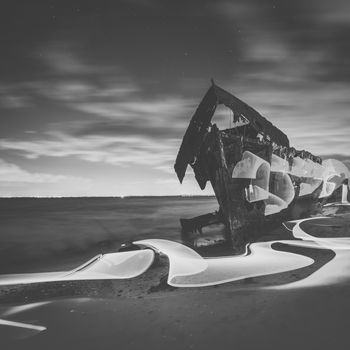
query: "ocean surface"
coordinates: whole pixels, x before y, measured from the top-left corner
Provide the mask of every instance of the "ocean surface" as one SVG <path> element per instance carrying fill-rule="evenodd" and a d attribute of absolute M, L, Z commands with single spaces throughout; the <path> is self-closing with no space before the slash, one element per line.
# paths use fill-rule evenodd
<path fill-rule="evenodd" d="M 161 238 L 181 242 L 181 229 L 179 218 L 189 218 L 217 210 L 218 206 L 215 197 L 128 197 L 122 198 L 112 197 L 90 198 L 0 198 L 0 274 L 11 273 L 47 271 L 71 269 L 88 260 L 97 254 L 117 251 L 123 242 L 149 238 Z"/>

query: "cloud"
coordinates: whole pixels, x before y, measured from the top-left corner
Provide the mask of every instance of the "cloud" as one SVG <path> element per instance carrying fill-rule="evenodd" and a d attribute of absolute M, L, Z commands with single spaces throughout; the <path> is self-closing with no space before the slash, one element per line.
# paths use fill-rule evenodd
<path fill-rule="evenodd" d="M 75 158 L 89 162 L 101 162 L 123 167 L 135 164 L 146 165 L 160 171 L 164 171 L 165 165 L 173 162 L 176 156 L 180 141 L 195 106 L 192 99 L 179 96 L 160 94 L 146 97 L 144 93 L 124 71 L 117 66 L 100 66 L 96 69 L 82 60 L 66 46 L 56 46 L 42 58 L 50 68 L 52 75 L 41 79 L 13 84 L 12 88 L 33 98 L 44 98 L 64 106 L 72 111 L 79 111 L 79 119 L 70 121 L 46 123 L 49 132 L 28 134 L 25 141 L 20 138 L 5 138 L 0 140 L 0 149 L 10 150 L 29 159 L 45 157 Z M 81 119 L 83 114 L 89 114 L 91 118 Z M 92 121 L 92 116 L 98 117 L 97 121 Z M 120 75 L 111 74 L 116 72 Z"/>
<path fill-rule="evenodd" d="M 333 0 L 332 2 L 324 1 L 312 0 L 313 5 L 316 12 L 316 16 L 317 20 L 326 24 L 333 25 L 344 25 L 342 24 L 348 25 L 350 22 L 350 18 L 349 14 L 350 10 L 350 3 L 346 0 Z"/>
<path fill-rule="evenodd" d="M 74 53 L 74 50 L 68 42 L 62 42 L 52 42 L 45 47 L 39 49 L 37 56 L 40 60 L 56 74 L 71 75 L 86 75 L 99 73 L 98 66 L 84 62 Z"/>
<path fill-rule="evenodd" d="M 40 96 L 56 101 L 68 103 L 80 103 L 103 99 L 108 101 L 110 99 L 114 100 L 126 97 L 138 91 L 138 87 L 134 84 L 125 76 L 120 76 L 119 79 L 115 78 L 113 79 L 100 77 L 100 82 L 96 83 L 83 78 L 59 78 L 44 80 L 33 81 L 22 85 L 30 93 L 34 93 Z"/>
<path fill-rule="evenodd" d="M 10 109 L 14 109 L 23 108 L 30 106 L 30 102 L 29 98 L 25 96 L 20 92 L 16 91 L 15 87 L 11 84 L 1 84 L 0 87 L 0 108 Z"/>
<path fill-rule="evenodd" d="M 184 127 L 184 117 L 189 118 L 194 108 L 194 104 L 193 101 L 187 98 L 182 98 L 170 96 L 166 96 L 161 98 L 156 98 L 145 100 L 135 99 L 122 102 L 92 102 L 71 104 L 71 107 L 82 112 L 93 114 L 97 116 L 117 120 L 121 123 L 140 124 L 147 128 L 160 128 L 164 127 L 173 128 Z"/>
<path fill-rule="evenodd" d="M 164 173 L 173 175 L 174 173 L 174 167 L 173 163 L 167 163 L 169 164 L 160 165 L 155 167 L 155 169 L 159 170 Z"/>
<path fill-rule="evenodd" d="M 33 173 L 23 169 L 17 165 L 6 161 L 0 158 L 0 183 L 34 183 L 38 184 L 42 183 L 46 183 L 50 184 L 64 181 L 65 180 L 71 180 L 87 182 L 88 180 L 84 178 L 70 177 L 54 174 L 50 174 L 37 172 Z"/>
<path fill-rule="evenodd" d="M 2 104 L 14 105 L 19 104 L 19 97 L 22 103 L 25 98 L 39 98 L 43 97 L 52 100 L 66 103 L 71 102 L 83 102 L 99 100 L 114 100 L 123 98 L 139 91 L 139 87 L 128 72 L 118 64 L 109 64 L 96 60 L 86 58 L 78 44 L 71 40 L 61 40 L 39 45 L 33 57 L 36 63 L 40 65 L 42 71 L 35 79 L 31 74 L 31 79 L 25 79 L 4 83 L 0 87 L 0 106 L 2 95 L 5 102 Z"/>
<path fill-rule="evenodd" d="M 62 103 L 68 108 L 100 117 L 118 120 L 121 124 L 128 122 L 145 124 L 149 127 L 177 126 L 183 115 L 193 109 L 195 104 L 191 98 L 167 94 L 160 92 L 146 98 L 146 94 L 125 69 L 116 64 L 115 66 L 108 65 L 87 63 L 76 54 L 72 45 L 57 43 L 47 49 L 41 59 L 51 68 L 51 75 L 44 79 L 17 84 L 17 89 Z M 181 128 L 184 125 L 180 122 Z"/>
<path fill-rule="evenodd" d="M 134 136 L 130 135 L 126 136 L 86 135 L 88 136 L 77 137 L 59 132 L 50 132 L 40 139 L 25 141 L 9 139 L 0 139 L 0 149 L 16 151 L 29 159 L 36 159 L 40 157 L 73 157 L 90 162 L 103 162 L 109 164 L 121 166 L 127 166 L 134 164 L 153 166 L 162 164 L 164 162 L 174 159 L 174 148 L 173 144 L 161 144 L 156 140 L 138 135 Z"/>
<path fill-rule="evenodd" d="M 126 136 L 130 135 L 135 136 L 142 136 L 152 138 L 161 144 L 167 144 L 175 138 L 180 142 L 180 138 L 184 133 L 185 124 L 181 127 L 165 125 L 165 122 L 161 125 L 154 126 L 147 122 L 147 117 L 140 121 L 135 117 L 130 117 L 130 119 L 126 120 L 104 119 L 96 121 L 80 120 L 73 122 L 69 122 L 64 124 L 60 123 L 53 124 L 49 127 L 54 130 L 61 130 L 73 136 L 78 137 L 91 135 L 110 136 Z"/>
<path fill-rule="evenodd" d="M 286 1 L 273 3 L 254 0 L 250 1 L 217 1 L 212 10 L 222 17 L 224 25 L 234 34 L 238 33 L 241 38 L 237 50 L 240 58 L 237 71 L 242 73 L 257 72 L 264 72 L 267 77 L 271 69 L 274 70 L 276 64 L 282 66 L 280 77 L 287 83 L 294 80 L 294 72 L 299 76 L 304 75 L 306 80 L 310 78 L 316 80 L 338 82 L 343 81 L 350 82 L 350 74 L 347 68 L 350 55 L 347 34 L 350 21 L 349 12 L 349 3 L 344 0 L 337 0 L 332 2 L 313 0 L 307 2 L 299 0 L 291 2 Z M 293 71 L 288 68 L 292 65 Z M 298 74 L 298 65 L 300 69 Z"/>
<path fill-rule="evenodd" d="M 290 88 L 285 90 L 271 87 L 264 90 L 254 88 L 249 91 L 245 91 L 239 96 L 264 115 L 274 124 L 286 133 L 291 141 L 291 145 L 298 149 L 306 149 L 317 155 L 320 154 L 326 154 L 337 153 L 345 155 L 349 154 L 349 139 L 350 131 L 349 116 L 350 102 L 348 101 L 349 91 L 349 87 L 341 84 L 328 85 L 325 87 L 317 87 L 311 81 L 310 85 L 306 83 L 303 87 Z"/>
<path fill-rule="evenodd" d="M 68 79 L 66 80 L 38 81 L 31 84 L 35 91 L 42 96 L 55 100 L 62 101 L 70 101 L 83 100 L 87 99 L 91 97 L 95 94 L 96 89 L 93 84 L 91 84 L 83 81 Z"/>
<path fill-rule="evenodd" d="M 0 107 L 7 109 L 13 109 L 24 108 L 30 106 L 30 103 L 28 102 L 28 98 L 21 96 L 12 95 L 8 94 L 4 94 L 0 96 Z"/>
<path fill-rule="evenodd" d="M 255 1 L 240 1 L 236 2 L 220 1 L 213 6 L 231 32 L 239 32 L 242 38 L 238 53 L 240 58 L 237 71 L 224 82 L 224 86 L 256 109 L 287 134 L 293 146 L 299 149 L 306 149 L 317 155 L 336 153 L 346 156 L 349 152 L 349 137 L 350 131 L 349 112 L 350 74 L 347 78 L 343 60 L 350 55 L 350 50 L 346 50 L 348 40 L 342 36 L 346 27 L 341 14 L 344 9 L 344 2 L 338 2 L 327 5 L 324 1 L 311 2 L 307 4 L 298 1 L 291 3 L 278 2 L 274 4 Z M 338 17 L 339 21 L 330 22 L 327 17 Z"/>

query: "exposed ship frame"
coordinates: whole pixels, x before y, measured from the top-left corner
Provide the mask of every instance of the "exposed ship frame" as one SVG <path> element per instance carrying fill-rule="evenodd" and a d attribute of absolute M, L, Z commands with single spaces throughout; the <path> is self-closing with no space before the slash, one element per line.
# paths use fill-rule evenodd
<path fill-rule="evenodd" d="M 212 80 L 212 84 L 199 105 L 192 118 L 181 144 L 174 167 L 180 183 L 183 181 L 188 165 L 192 167 L 199 186 L 203 190 L 209 181 L 212 186 L 219 205 L 219 210 L 215 213 L 206 214 L 192 219 L 180 219 L 184 231 L 201 231 L 202 227 L 220 222 L 226 225 L 228 238 L 236 248 L 255 239 L 257 228 L 271 220 L 279 221 L 296 218 L 293 209 L 297 202 L 306 198 L 321 204 L 341 190 L 343 191 L 343 200 L 347 195 L 350 174 L 346 166 L 337 160 L 329 160 L 325 161 L 305 150 L 299 151 L 290 146 L 288 137 L 254 109 L 233 95 L 218 86 Z M 216 124 L 212 124 L 212 119 L 218 105 L 224 105 L 233 112 L 233 128 L 219 130 Z"/>

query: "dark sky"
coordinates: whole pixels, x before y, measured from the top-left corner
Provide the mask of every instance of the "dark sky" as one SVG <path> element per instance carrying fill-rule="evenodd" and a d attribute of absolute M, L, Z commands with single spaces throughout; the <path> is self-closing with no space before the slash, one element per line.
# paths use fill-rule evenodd
<path fill-rule="evenodd" d="M 350 164 L 349 148 L 350 144 L 350 2 L 345 0 L 306 0 L 179 1 L 154 0 L 96 1 L 12 1 L 1 1 L 0 22 L 0 113 L 1 117 L 0 140 L 0 196 L 104 195 L 187 194 L 201 193 L 191 176 L 180 187 L 172 166 L 191 115 L 214 77 L 217 84 L 230 91 L 253 106 L 287 134 L 295 148 L 308 150 L 317 155 L 336 158 Z M 223 112 L 222 123 L 229 125 L 229 113 Z"/>

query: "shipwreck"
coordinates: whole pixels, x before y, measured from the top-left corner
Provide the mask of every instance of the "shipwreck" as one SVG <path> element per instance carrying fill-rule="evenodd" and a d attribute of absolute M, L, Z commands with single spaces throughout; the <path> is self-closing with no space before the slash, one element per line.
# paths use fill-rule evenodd
<path fill-rule="evenodd" d="M 213 83 L 200 103 L 191 120 L 183 138 L 176 160 L 174 168 L 180 182 L 184 179 L 188 165 L 192 167 L 198 185 L 203 190 L 210 181 L 220 208 L 216 212 L 202 215 L 195 218 L 180 219 L 183 232 L 201 232 L 203 227 L 221 222 L 226 228 L 226 237 L 236 248 L 256 239 L 260 228 L 267 223 L 300 218 L 304 213 L 293 209 L 299 202 L 307 199 L 319 207 L 331 200 L 339 200 L 346 201 L 350 174 L 346 166 L 340 161 L 333 159 L 323 160 L 309 152 L 291 147 L 287 135 L 280 130 L 254 109 L 238 98 Z M 232 113 L 232 127 L 221 130 L 211 122 L 219 104 L 227 107 Z"/>

